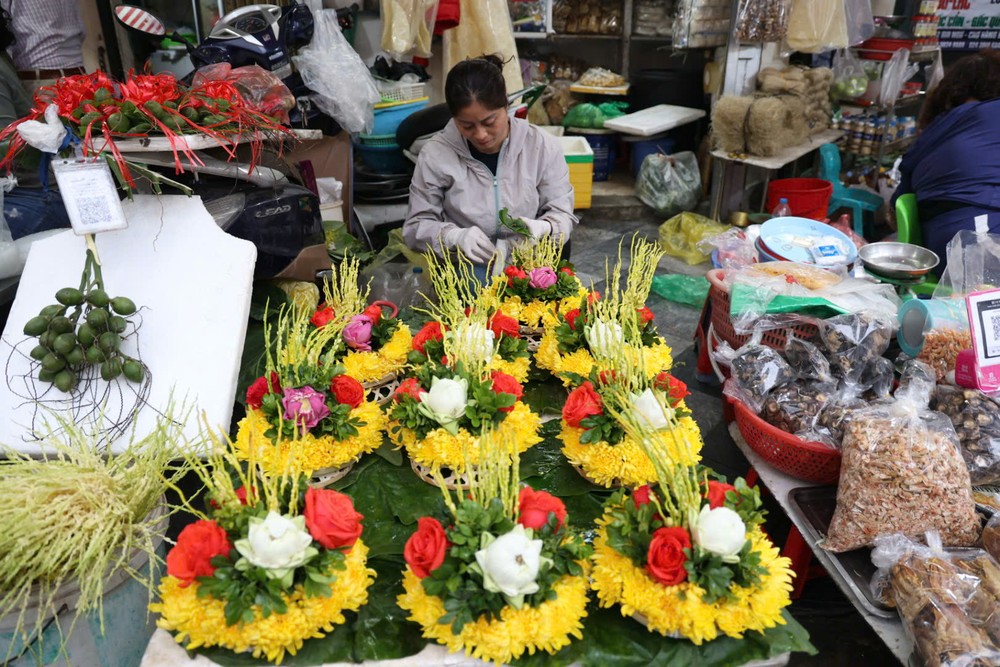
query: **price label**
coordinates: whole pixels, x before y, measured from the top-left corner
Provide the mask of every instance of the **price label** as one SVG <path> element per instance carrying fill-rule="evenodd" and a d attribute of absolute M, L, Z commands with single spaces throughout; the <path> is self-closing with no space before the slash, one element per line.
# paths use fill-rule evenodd
<path fill-rule="evenodd" d="M 53 169 L 65 207 L 73 229 L 77 235 L 93 234 L 106 231 L 119 230 L 127 227 L 127 222 L 109 166 L 102 158 L 83 158 L 77 159 L 54 160 Z"/>
<path fill-rule="evenodd" d="M 981 388 L 1000 386 L 1000 289 L 970 293 L 966 298 L 973 348 Z"/>

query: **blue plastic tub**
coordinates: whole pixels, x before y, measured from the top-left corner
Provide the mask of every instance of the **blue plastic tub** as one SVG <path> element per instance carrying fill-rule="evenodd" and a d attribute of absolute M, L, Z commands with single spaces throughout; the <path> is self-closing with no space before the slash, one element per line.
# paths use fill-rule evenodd
<path fill-rule="evenodd" d="M 413 164 L 408 160 L 399 146 L 395 144 L 387 146 L 374 146 L 355 143 L 354 147 L 357 154 L 372 171 L 381 174 L 397 174 L 409 172 Z"/>
<path fill-rule="evenodd" d="M 427 98 L 413 102 L 394 106 L 382 109 L 374 109 L 374 129 L 370 134 L 375 136 L 380 135 L 394 135 L 398 127 L 402 122 L 406 118 L 413 113 L 426 107 L 428 103 Z"/>
<path fill-rule="evenodd" d="M 615 162 L 616 156 L 616 144 L 619 136 L 613 132 L 602 130 L 585 130 L 573 128 L 571 134 L 584 137 L 594 152 L 593 166 L 593 182 L 607 181 Z"/>
<path fill-rule="evenodd" d="M 654 137 L 644 138 L 640 140 L 626 140 L 631 152 L 631 170 L 633 175 L 637 175 L 645 158 L 649 155 L 654 154 L 660 154 L 669 155 L 673 153 L 676 144 L 675 140 L 664 134 Z"/>

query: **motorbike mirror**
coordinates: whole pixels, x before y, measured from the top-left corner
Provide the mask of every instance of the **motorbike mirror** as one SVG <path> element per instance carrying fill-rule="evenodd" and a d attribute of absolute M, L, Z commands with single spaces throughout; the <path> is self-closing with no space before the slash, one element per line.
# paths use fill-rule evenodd
<path fill-rule="evenodd" d="M 160 37 L 165 36 L 166 30 L 163 21 L 148 11 L 142 8 L 130 5 L 119 5 L 114 8 L 114 12 L 118 21 L 128 28 L 150 35 Z"/>

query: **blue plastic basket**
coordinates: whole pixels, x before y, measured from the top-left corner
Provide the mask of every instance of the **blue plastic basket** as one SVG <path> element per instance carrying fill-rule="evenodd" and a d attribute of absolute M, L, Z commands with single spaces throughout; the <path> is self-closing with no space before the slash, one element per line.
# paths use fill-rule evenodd
<path fill-rule="evenodd" d="M 656 154 L 670 155 L 674 152 L 675 140 L 664 135 L 657 138 L 651 138 L 635 141 L 626 141 L 631 151 L 631 170 L 633 175 L 637 175 L 645 158 L 649 155 Z"/>
<path fill-rule="evenodd" d="M 371 133 L 372 136 L 395 134 L 397 129 L 404 119 L 413 113 L 426 107 L 429 101 L 425 98 L 411 103 L 396 105 L 381 109 L 375 109 L 374 114 L 374 127 Z"/>

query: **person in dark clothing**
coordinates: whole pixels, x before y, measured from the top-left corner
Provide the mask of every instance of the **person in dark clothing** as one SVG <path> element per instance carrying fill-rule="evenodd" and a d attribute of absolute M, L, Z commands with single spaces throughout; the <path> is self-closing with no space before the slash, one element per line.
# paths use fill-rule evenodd
<path fill-rule="evenodd" d="M 944 272 L 947 243 L 961 230 L 974 230 L 1000 233 L 1000 51 L 985 50 L 958 60 L 950 67 L 942 80 L 928 95 L 919 119 L 920 135 L 900 163 L 901 179 L 892 201 L 905 193 L 915 193 L 918 204 L 918 214 L 925 246 L 939 255 L 942 261 L 935 271 Z"/>

